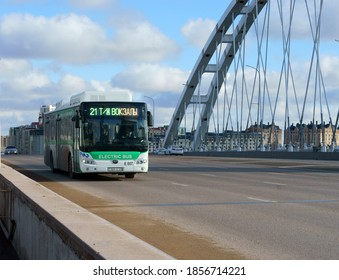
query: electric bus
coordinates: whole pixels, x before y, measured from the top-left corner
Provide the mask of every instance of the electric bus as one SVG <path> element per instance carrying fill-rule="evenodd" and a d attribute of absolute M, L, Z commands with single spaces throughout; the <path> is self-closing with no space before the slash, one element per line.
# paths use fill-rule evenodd
<path fill-rule="evenodd" d="M 153 125 L 152 115 L 147 109 L 147 104 L 140 102 L 132 102 L 132 96 L 128 91 L 110 92 L 99 92 L 87 91 L 72 96 L 66 103 L 62 101 L 57 103 L 54 110 L 44 115 L 44 135 L 45 143 L 44 162 L 53 171 L 62 170 L 67 172 L 72 179 L 78 174 L 95 173 L 106 173 L 123 175 L 127 178 L 134 178 L 135 174 L 148 172 L 148 127 Z"/>

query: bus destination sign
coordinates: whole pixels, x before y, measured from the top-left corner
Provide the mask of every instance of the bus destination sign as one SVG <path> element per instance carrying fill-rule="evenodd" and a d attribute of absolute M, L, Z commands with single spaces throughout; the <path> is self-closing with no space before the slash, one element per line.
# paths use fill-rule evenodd
<path fill-rule="evenodd" d="M 125 116 L 132 117 L 137 117 L 138 115 L 138 107 L 89 107 L 89 116 L 112 116 L 121 117 Z"/>

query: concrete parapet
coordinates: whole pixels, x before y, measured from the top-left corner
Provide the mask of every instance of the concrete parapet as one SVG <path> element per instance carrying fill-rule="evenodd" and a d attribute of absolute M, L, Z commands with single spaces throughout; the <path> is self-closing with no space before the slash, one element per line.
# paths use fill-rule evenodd
<path fill-rule="evenodd" d="M 0 223 L 17 252 L 20 259 L 38 259 L 42 260 L 49 259 L 60 259 L 64 260 L 75 259 L 118 259 L 122 260 L 139 259 L 171 259 L 170 256 L 101 218 L 62 197 L 7 166 L 2 164 L 0 170 Z"/>
<path fill-rule="evenodd" d="M 298 152 L 276 151 L 269 151 L 265 152 L 255 151 L 244 151 L 240 152 L 236 151 L 226 151 L 222 152 L 214 151 L 208 151 L 206 152 L 186 152 L 185 155 L 192 156 L 199 156 L 222 157 L 227 157 L 250 158 L 268 158 L 291 159 L 314 160 L 339 160 L 339 153 L 337 152 Z"/>

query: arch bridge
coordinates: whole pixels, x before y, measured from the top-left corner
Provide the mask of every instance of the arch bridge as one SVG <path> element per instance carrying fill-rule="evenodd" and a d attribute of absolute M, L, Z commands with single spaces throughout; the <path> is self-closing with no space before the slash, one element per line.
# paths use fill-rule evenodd
<path fill-rule="evenodd" d="M 320 62 L 320 41 L 321 19 L 323 8 L 323 0 L 304 1 L 296 0 L 232 0 L 209 37 L 186 83 L 172 118 L 164 140 L 164 147 L 178 143 L 179 138 L 186 138 L 182 145 L 193 151 L 206 150 L 207 137 L 214 136 L 213 150 L 258 150 L 263 151 L 273 149 L 307 149 L 317 147 L 325 150 L 325 145 L 335 148 L 338 122 L 338 112 L 333 119 L 331 111 L 334 104 L 329 104 Z M 301 41 L 293 38 L 298 36 L 298 19 L 303 16 L 308 36 L 307 48 L 294 52 L 293 43 Z M 293 61 L 300 53 L 307 58 L 308 63 L 306 71 Z M 330 129 L 331 139 L 326 142 L 324 133 L 325 129 Z M 184 131 L 184 136 L 179 136 L 179 131 Z M 278 48 L 280 55 L 275 55 Z M 300 77 L 302 69 L 304 74 Z"/>

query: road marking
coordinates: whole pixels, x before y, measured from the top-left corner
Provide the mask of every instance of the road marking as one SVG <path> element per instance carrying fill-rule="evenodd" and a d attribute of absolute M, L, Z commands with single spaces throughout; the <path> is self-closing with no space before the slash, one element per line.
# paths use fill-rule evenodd
<path fill-rule="evenodd" d="M 293 168 L 297 168 L 310 167 L 320 166 L 322 165 L 314 164 L 311 164 L 307 165 L 297 165 L 283 166 L 277 167 L 283 169 Z"/>
<path fill-rule="evenodd" d="M 216 177 L 216 175 L 212 174 L 201 173 L 198 175 L 209 177 Z"/>
<path fill-rule="evenodd" d="M 172 182 L 172 184 L 178 186 L 187 187 L 190 185 L 180 183 Z"/>
<path fill-rule="evenodd" d="M 276 203 L 277 201 L 263 199 L 259 198 L 251 197 L 246 197 L 250 200 L 253 200 L 263 202 L 272 203 Z"/>
<path fill-rule="evenodd" d="M 121 207 L 181 207 L 202 206 L 209 206 L 232 205 L 252 205 L 275 204 L 275 205 L 282 204 L 301 204 L 324 203 L 339 203 L 339 200 L 291 200 L 275 201 L 260 199 L 262 198 L 247 197 L 250 201 L 237 201 L 231 202 L 233 201 L 217 202 L 189 202 L 157 203 L 135 204 L 119 204 L 100 206 L 100 208 Z M 91 208 L 95 208 L 98 206 L 88 207 Z"/>
<path fill-rule="evenodd" d="M 276 185 L 281 186 L 285 186 L 288 184 L 273 182 L 262 182 L 265 184 Z"/>

